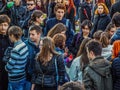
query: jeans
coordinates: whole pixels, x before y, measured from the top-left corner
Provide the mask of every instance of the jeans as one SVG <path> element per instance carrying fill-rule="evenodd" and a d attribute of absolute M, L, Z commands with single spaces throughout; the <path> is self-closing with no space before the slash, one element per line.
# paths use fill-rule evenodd
<path fill-rule="evenodd" d="M 24 90 L 31 90 L 32 83 L 31 82 L 26 80 L 25 87 L 24 85 Z"/>
<path fill-rule="evenodd" d="M 25 79 L 18 82 L 9 82 L 8 85 L 8 90 L 24 90 L 24 85 L 25 87 L 26 80 Z"/>

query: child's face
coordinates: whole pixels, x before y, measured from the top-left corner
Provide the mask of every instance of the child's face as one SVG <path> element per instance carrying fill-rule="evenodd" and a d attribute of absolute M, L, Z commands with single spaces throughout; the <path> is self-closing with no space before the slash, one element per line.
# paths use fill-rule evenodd
<path fill-rule="evenodd" d="M 0 26 L 0 34 L 6 35 L 6 33 L 8 29 L 9 26 L 7 22 L 3 22 L 5 23 L 1 23 Z"/>

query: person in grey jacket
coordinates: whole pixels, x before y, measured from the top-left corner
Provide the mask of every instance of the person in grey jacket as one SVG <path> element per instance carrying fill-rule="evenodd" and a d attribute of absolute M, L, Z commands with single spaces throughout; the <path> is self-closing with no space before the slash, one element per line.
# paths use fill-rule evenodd
<path fill-rule="evenodd" d="M 86 46 L 87 52 L 88 57 L 90 61 L 90 63 L 86 68 L 84 74 L 83 80 L 86 90 L 112 90 L 112 77 L 110 68 L 111 68 L 110 62 L 105 59 L 103 59 L 105 58 L 101 56 L 102 50 L 102 46 L 100 42 L 95 40 L 91 40 Z"/>

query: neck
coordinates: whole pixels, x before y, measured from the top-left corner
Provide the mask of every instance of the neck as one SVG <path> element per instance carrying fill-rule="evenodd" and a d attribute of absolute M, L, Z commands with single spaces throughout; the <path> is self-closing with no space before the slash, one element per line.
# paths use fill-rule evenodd
<path fill-rule="evenodd" d="M 39 26 L 40 24 L 41 23 L 35 22 L 34 23 L 34 24 Z"/>
<path fill-rule="evenodd" d="M 36 40 L 36 42 L 34 42 L 36 46 L 38 46 L 40 42 L 40 39 Z"/>

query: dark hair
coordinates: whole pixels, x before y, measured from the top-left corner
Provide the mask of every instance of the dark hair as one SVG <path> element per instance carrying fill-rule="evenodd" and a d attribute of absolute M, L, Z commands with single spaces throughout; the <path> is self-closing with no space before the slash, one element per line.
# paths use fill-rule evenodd
<path fill-rule="evenodd" d="M 85 90 L 84 86 L 81 82 L 75 81 L 77 82 L 68 82 L 59 87 L 58 90 Z"/>
<path fill-rule="evenodd" d="M 35 4 L 36 2 L 36 0 L 26 0 L 26 2 L 33 1 Z"/>
<path fill-rule="evenodd" d="M 90 38 L 85 38 L 82 42 L 79 48 L 79 50 L 77 54 L 77 58 L 79 56 L 81 56 L 80 61 L 81 66 L 80 64 L 81 71 L 82 70 L 83 70 L 89 62 L 88 55 L 87 57 L 87 52 L 85 46 L 87 43 L 88 42 L 92 39 Z"/>
<path fill-rule="evenodd" d="M 66 11 L 66 6 L 62 3 L 57 3 L 54 8 L 54 13 L 59 9 L 63 9 L 65 13 Z"/>
<path fill-rule="evenodd" d="M 99 56 L 100 55 L 101 57 L 102 49 L 102 45 L 99 41 L 93 40 L 91 40 L 91 42 L 90 40 L 86 46 L 87 47 L 89 52 L 92 51 L 93 51 L 93 52 L 95 56 Z"/>
<path fill-rule="evenodd" d="M 113 16 L 111 22 L 112 20 L 113 25 L 114 23 L 116 27 L 120 27 L 120 13 L 118 12 L 116 12 Z"/>
<path fill-rule="evenodd" d="M 81 28 L 85 28 L 83 27 L 88 26 L 88 27 L 91 31 L 92 27 L 92 22 L 89 20 L 84 20 L 81 25 Z"/>
<path fill-rule="evenodd" d="M 96 31 L 93 35 L 93 38 L 96 40 L 100 41 L 101 33 L 104 31 L 101 30 Z"/>
<path fill-rule="evenodd" d="M 0 15 L 0 24 L 6 22 L 7 22 L 9 25 L 11 21 L 10 18 L 6 15 Z"/>
<path fill-rule="evenodd" d="M 42 33 L 42 28 L 40 26 L 36 25 L 33 25 L 29 27 L 29 31 L 33 31 L 34 30 L 38 33 Z"/>
<path fill-rule="evenodd" d="M 20 39 L 23 33 L 21 28 L 17 26 L 11 26 L 8 30 L 8 35 L 11 35 L 9 36 L 13 35 L 17 40 Z"/>

